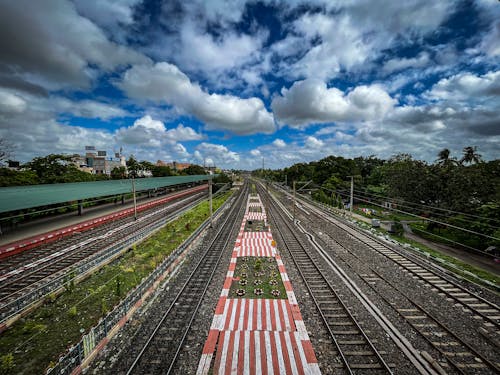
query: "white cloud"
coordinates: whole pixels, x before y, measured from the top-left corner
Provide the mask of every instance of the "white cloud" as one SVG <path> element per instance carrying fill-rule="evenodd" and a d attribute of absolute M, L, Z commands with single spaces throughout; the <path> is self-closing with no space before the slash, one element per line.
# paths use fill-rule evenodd
<path fill-rule="evenodd" d="M 78 14 L 73 3 L 65 0 L 56 0 L 48 2 L 17 0 L 19 1 L 4 2 L 0 14 L 0 56 L 3 64 L 0 70 L 17 78 L 52 89 L 83 87 L 89 87 L 90 82 L 97 74 L 96 68 L 112 71 L 119 66 L 124 66 L 128 64 L 146 62 L 147 58 L 131 49 L 108 40 L 104 33 L 92 22 Z"/>
<path fill-rule="evenodd" d="M 392 99 L 381 87 L 376 85 L 368 86 L 358 86 L 347 94 L 334 87 L 328 89 L 325 83 L 319 80 L 310 79 L 308 80 L 295 82 L 290 89 L 282 89 L 282 96 L 275 97 L 272 102 L 272 106 L 275 116 L 280 122 L 295 126 L 305 126 L 311 123 L 320 123 L 354 121 L 366 121 L 381 118 L 396 104 L 396 100 Z"/>
<path fill-rule="evenodd" d="M 305 146 L 313 149 L 320 148 L 323 146 L 324 146 L 324 142 L 318 139 L 313 136 L 308 136 L 305 141 Z"/>
<path fill-rule="evenodd" d="M 442 79 L 432 87 L 432 89 L 425 96 L 431 99 L 448 100 L 473 102 L 476 101 L 484 101 L 485 98 L 496 98 L 500 105 L 500 70 L 498 71 L 491 71 L 481 76 L 475 75 L 471 73 L 465 72 L 460 73 L 451 77 Z"/>
<path fill-rule="evenodd" d="M 260 150 L 256 149 L 254 149 L 250 151 L 250 154 L 255 157 L 257 157 L 261 156 L 261 154 Z"/>
<path fill-rule="evenodd" d="M 27 106 L 26 101 L 21 97 L 15 94 L 0 88 L 0 118 L 7 116 L 14 113 L 15 114 L 24 112 Z"/>
<path fill-rule="evenodd" d="M 52 97 L 47 100 L 47 105 L 52 106 L 52 109 L 61 113 L 69 113 L 77 117 L 90 118 L 98 118 L 104 120 L 108 120 L 112 118 L 124 117 L 131 115 L 126 111 L 113 105 L 92 100 L 73 101 L 60 97 Z"/>
<path fill-rule="evenodd" d="M 224 167 L 235 168 L 239 165 L 240 159 L 240 155 L 235 152 L 230 150 L 224 145 L 203 142 L 196 146 L 195 157 L 202 160 L 211 160 L 218 166 Z"/>
<path fill-rule="evenodd" d="M 203 139 L 203 136 L 190 127 L 180 124 L 175 128 L 171 129 L 167 131 L 166 135 L 170 138 L 177 141 L 188 141 L 199 140 Z"/>
<path fill-rule="evenodd" d="M 421 52 L 418 56 L 411 58 L 395 58 L 390 60 L 385 63 L 382 70 L 387 74 L 394 73 L 392 72 L 403 70 L 409 68 L 421 68 L 427 66 L 430 62 L 429 54 L 425 52 Z"/>
<path fill-rule="evenodd" d="M 275 146 L 279 148 L 283 148 L 286 147 L 286 143 L 281 139 L 278 138 L 276 139 L 271 143 Z"/>
<path fill-rule="evenodd" d="M 272 114 L 268 112 L 261 99 L 257 98 L 242 99 L 231 95 L 208 94 L 197 84 L 191 82 L 189 78 L 174 65 L 163 62 L 152 65 L 137 65 L 126 71 L 121 82 L 116 84 L 131 98 L 171 104 L 205 122 L 208 128 L 229 131 L 236 134 L 271 133 L 275 130 L 275 126 Z"/>

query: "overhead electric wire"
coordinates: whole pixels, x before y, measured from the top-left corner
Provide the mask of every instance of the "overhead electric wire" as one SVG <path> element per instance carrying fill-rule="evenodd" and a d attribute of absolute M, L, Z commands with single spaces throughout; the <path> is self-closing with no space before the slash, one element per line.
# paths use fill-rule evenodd
<path fill-rule="evenodd" d="M 363 193 L 368 194 L 379 197 L 384 199 L 396 201 L 401 201 L 410 204 L 429 208 L 435 210 L 445 211 L 448 212 L 476 218 L 486 220 L 499 222 L 500 224 L 500 220 L 493 218 L 489 218 L 477 215 L 471 214 L 466 213 L 438 207 L 419 203 L 412 202 L 405 200 L 401 198 L 393 198 L 374 193 L 364 192 L 355 189 L 354 191 Z"/>
<path fill-rule="evenodd" d="M 495 240 L 500 241 L 500 238 L 495 237 L 478 232 L 468 229 L 451 224 L 442 222 L 429 218 L 424 217 L 394 208 L 388 208 L 376 203 L 370 201 L 366 199 L 360 198 L 359 197 L 355 199 L 362 201 L 373 204 L 380 207 L 395 211 L 424 220 L 429 221 L 440 224 L 445 226 L 464 231 L 465 232 L 481 236 L 487 238 Z M 350 194 L 342 193 L 326 188 L 322 187 L 320 188 L 326 190 L 346 196 L 350 198 Z"/>
<path fill-rule="evenodd" d="M 472 220 L 464 218 L 456 217 L 451 217 L 443 213 L 439 213 L 433 212 L 432 215 L 434 215 L 442 217 L 447 219 L 451 218 L 455 220 L 461 221 L 466 223 L 470 223 L 473 221 Z M 493 225 L 485 223 L 479 223 L 482 225 L 490 227 L 494 229 L 500 229 L 500 227 L 498 226 Z M 418 208 L 406 205 L 399 203 L 396 204 L 399 206 L 404 207 L 412 209 L 418 209 Z M 375 199 L 371 197 L 366 195 L 370 195 L 370 193 L 359 193 L 357 194 L 362 194 L 361 196 L 368 199 Z M 359 192 L 359 190 L 354 190 L 355 192 Z M 386 198 L 384 199 L 390 200 L 390 198 Z"/>

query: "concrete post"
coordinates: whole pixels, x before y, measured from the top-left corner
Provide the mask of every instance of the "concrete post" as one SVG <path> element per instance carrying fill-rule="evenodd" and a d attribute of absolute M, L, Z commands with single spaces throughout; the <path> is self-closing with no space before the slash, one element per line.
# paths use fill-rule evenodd
<path fill-rule="evenodd" d="M 83 212 L 83 202 L 82 200 L 78 200 L 78 216 L 82 216 Z"/>

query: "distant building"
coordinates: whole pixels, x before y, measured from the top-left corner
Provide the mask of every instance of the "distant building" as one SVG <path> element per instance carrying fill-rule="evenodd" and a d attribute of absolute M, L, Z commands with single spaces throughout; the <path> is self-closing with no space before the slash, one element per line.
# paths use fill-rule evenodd
<path fill-rule="evenodd" d="M 107 156 L 107 151 L 95 151 L 95 147 L 91 146 L 86 146 L 86 152 L 84 157 L 78 154 L 73 155 L 73 163 L 81 170 L 89 173 L 110 175 L 112 170 L 117 167 L 126 167 L 126 158 L 120 153 L 115 153 L 114 156 Z"/>

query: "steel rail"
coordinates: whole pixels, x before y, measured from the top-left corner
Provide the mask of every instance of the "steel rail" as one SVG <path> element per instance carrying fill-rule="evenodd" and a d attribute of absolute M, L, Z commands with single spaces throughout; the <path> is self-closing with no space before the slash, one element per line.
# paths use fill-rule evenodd
<path fill-rule="evenodd" d="M 179 302 L 195 277 L 203 266 L 208 264 L 207 258 L 217 256 L 215 263 L 210 273 L 204 281 L 204 289 L 196 295 L 198 302 L 191 312 L 191 316 L 184 328 L 184 332 L 179 342 L 176 346 L 176 350 L 168 366 L 167 374 L 171 373 L 190 329 L 204 297 L 222 256 L 225 249 L 230 239 L 230 235 L 239 222 L 235 219 L 242 211 L 244 199 L 248 193 L 248 185 L 241 191 L 236 203 L 232 206 L 231 210 L 226 216 L 224 221 L 220 226 L 203 255 L 200 258 L 198 262 L 166 311 L 163 315 L 146 342 L 143 346 L 131 365 L 130 365 L 126 374 L 129 375 L 139 368 L 142 360 L 146 357 L 155 339 L 157 338 L 167 319 Z"/>

